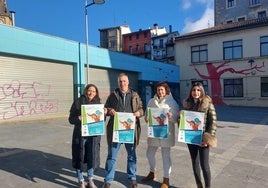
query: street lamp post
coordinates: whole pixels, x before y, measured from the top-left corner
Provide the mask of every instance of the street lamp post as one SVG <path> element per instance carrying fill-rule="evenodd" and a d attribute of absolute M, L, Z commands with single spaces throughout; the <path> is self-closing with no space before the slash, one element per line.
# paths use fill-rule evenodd
<path fill-rule="evenodd" d="M 89 56 L 88 49 L 89 45 L 88 38 L 88 17 L 87 8 L 92 5 L 97 4 L 97 5 L 104 4 L 105 2 L 105 0 L 94 0 L 90 3 L 88 4 L 87 0 L 85 0 L 85 25 L 86 29 L 85 27 L 86 33 L 86 56 L 87 72 L 87 84 L 89 84 Z"/>

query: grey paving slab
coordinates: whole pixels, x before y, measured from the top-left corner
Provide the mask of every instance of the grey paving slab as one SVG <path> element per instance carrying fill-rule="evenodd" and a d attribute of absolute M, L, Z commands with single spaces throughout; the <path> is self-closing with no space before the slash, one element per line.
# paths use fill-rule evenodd
<path fill-rule="evenodd" d="M 71 147 L 72 125 L 70 125 L 66 117 L 64 118 L 42 121 L 20 122 L 4 124 L 0 122 L 0 188 L 60 188 L 64 187 L 69 188 L 73 188 L 78 187 L 74 169 L 71 166 Z M 214 188 L 259 188 L 268 187 L 268 108 L 223 107 L 216 107 L 219 119 L 217 132 L 218 144 L 218 148 L 211 148 L 210 162 L 212 174 L 212 184 Z M 172 148 L 172 158 L 173 166 L 170 180 L 171 188 L 195 188 L 189 153 L 185 144 L 177 142 L 175 147 Z M 138 159 L 137 179 L 140 187 L 148 188 L 151 187 L 155 188 L 159 187 L 162 180 L 162 168 L 161 153 L 158 149 L 157 156 L 157 173 L 158 177 L 156 181 L 146 184 L 141 183 L 141 178 L 148 173 L 148 165 L 146 157 L 146 127 L 142 120 L 143 124 L 141 142 L 137 149 Z M 115 180 L 112 185 L 113 188 L 129 187 L 126 175 L 126 153 L 123 144 L 118 155 L 117 169 Z M 96 176 L 95 181 L 98 187 L 101 187 L 104 175 L 104 168 L 107 150 L 105 137 L 103 135 L 101 145 L 101 167 L 95 172 Z"/>

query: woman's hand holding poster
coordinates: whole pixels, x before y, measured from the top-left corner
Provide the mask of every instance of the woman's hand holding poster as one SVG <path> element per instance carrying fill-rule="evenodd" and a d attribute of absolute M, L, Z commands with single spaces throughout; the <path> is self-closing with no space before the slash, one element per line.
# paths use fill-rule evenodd
<path fill-rule="evenodd" d="M 204 124 L 204 113 L 193 111 L 189 111 L 183 110 L 181 114 L 180 113 L 180 118 L 178 134 L 178 141 L 181 142 L 193 144 L 198 145 L 200 145 L 202 141 L 203 130 Z"/>
<path fill-rule="evenodd" d="M 116 112 L 114 119 L 113 139 L 113 142 L 124 143 L 134 143 L 135 123 L 136 125 L 135 119 L 136 121 L 134 114 L 132 113 Z"/>
<path fill-rule="evenodd" d="M 105 129 L 104 120 L 104 105 L 102 104 L 90 104 L 86 105 L 82 105 L 81 108 L 81 126 L 82 136 L 89 136 L 104 135 L 104 127 Z"/>
<path fill-rule="evenodd" d="M 168 137 L 168 116 L 167 118 L 168 109 L 166 108 L 148 108 L 147 111 L 148 123 L 147 121 L 148 133 L 148 137 L 164 139 Z"/>

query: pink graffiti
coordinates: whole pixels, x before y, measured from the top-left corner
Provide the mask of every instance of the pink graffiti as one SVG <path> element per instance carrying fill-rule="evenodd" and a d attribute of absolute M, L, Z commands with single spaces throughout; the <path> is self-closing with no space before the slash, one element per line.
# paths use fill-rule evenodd
<path fill-rule="evenodd" d="M 11 83 L 7 84 L 0 85 L 0 119 L 4 120 L 11 119 L 19 117 L 44 114 L 55 113 L 58 111 L 58 99 L 50 99 L 50 90 L 51 86 L 43 84 L 39 82 L 34 82 L 30 84 L 28 83 L 22 83 L 17 80 L 13 80 Z"/>

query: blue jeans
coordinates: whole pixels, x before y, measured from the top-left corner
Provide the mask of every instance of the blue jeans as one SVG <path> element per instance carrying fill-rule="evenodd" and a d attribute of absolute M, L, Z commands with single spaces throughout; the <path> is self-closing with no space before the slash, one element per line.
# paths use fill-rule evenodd
<path fill-rule="evenodd" d="M 116 167 L 116 162 L 119 149 L 120 149 L 121 143 L 112 143 L 112 146 L 108 146 L 108 154 L 105 167 L 106 175 L 105 179 L 105 183 L 111 183 L 114 179 Z M 135 144 L 124 144 L 127 152 L 127 171 L 128 179 L 131 180 L 136 180 L 136 149 L 134 145 Z"/>
<path fill-rule="evenodd" d="M 83 173 L 83 171 L 79 169 L 76 169 L 76 171 L 77 177 L 79 182 L 84 180 Z M 94 169 L 93 168 L 89 168 L 88 166 L 87 175 L 87 179 L 89 179 L 93 178 L 94 173 Z"/>

